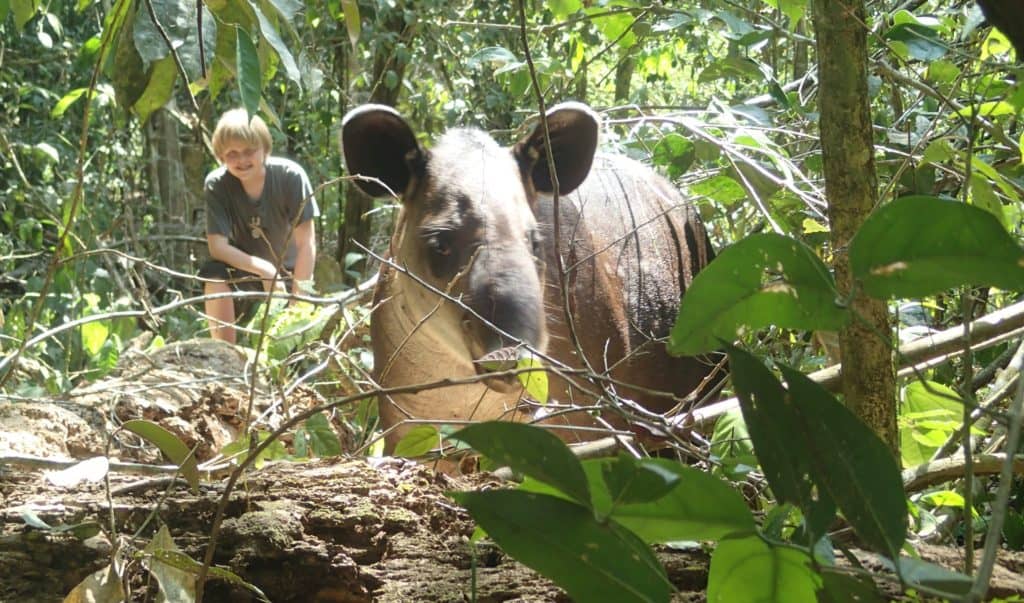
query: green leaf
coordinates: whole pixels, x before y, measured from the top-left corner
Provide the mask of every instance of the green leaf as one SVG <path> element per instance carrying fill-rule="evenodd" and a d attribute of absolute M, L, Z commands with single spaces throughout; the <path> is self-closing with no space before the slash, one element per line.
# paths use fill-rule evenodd
<path fill-rule="evenodd" d="M 934 61 L 943 57 L 948 51 L 948 47 L 933 28 L 919 23 L 899 23 L 887 31 L 883 36 L 887 39 L 902 42 L 907 46 L 907 50 L 910 57 L 922 61 Z"/>
<path fill-rule="evenodd" d="M 821 567 L 822 588 L 819 592 L 819 603 L 884 603 L 886 600 L 879 591 L 873 580 L 867 576 L 843 573 L 832 568 Z"/>
<path fill-rule="evenodd" d="M 591 506 L 591 497 L 587 479 L 580 462 L 564 443 L 549 431 L 533 426 L 508 422 L 490 421 L 468 426 L 451 435 L 449 439 L 465 442 L 497 463 L 508 466 L 515 471 L 525 474 L 559 489 L 574 500 L 587 506 Z"/>
<path fill-rule="evenodd" d="M 169 431 L 157 424 L 146 420 L 130 420 L 123 423 L 122 428 L 132 432 L 154 445 L 169 459 L 180 467 L 180 473 L 189 483 L 194 494 L 198 494 L 199 479 L 198 464 L 196 458 L 179 438 Z"/>
<path fill-rule="evenodd" d="M 648 501 L 637 501 L 613 506 L 610 494 L 605 488 L 593 487 L 595 511 L 609 516 L 647 542 L 656 543 L 691 540 L 716 540 L 732 532 L 753 530 L 755 525 L 753 517 L 742 496 L 726 482 L 707 473 L 667 459 L 640 459 L 637 464 L 642 468 L 676 476 L 678 480 L 664 496 Z M 616 461 L 612 459 L 598 459 L 585 462 L 585 468 L 592 485 L 605 474 L 604 467 Z"/>
<path fill-rule="evenodd" d="M 257 50 L 248 32 L 239 27 L 236 38 L 236 63 L 238 71 L 238 77 L 239 89 L 243 107 L 247 110 L 250 116 L 256 114 L 260 102 L 261 92 L 261 75 L 260 64 Z"/>
<path fill-rule="evenodd" d="M 351 46 L 355 50 L 361 33 L 361 22 L 358 4 L 357 0 L 340 0 L 347 32 Z"/>
<path fill-rule="evenodd" d="M 166 525 L 162 525 L 158 531 L 144 549 L 150 556 L 148 566 L 149 571 L 158 582 L 161 595 L 156 596 L 158 601 L 190 601 L 195 599 L 196 578 L 194 574 L 160 560 L 169 553 L 183 554 L 174 542 Z M 164 551 L 165 555 L 160 557 L 153 555 L 158 551 Z"/>
<path fill-rule="evenodd" d="M 178 73 L 173 56 L 168 55 L 162 59 L 152 63 L 146 88 L 132 107 L 139 116 L 141 123 L 145 123 L 153 112 L 164 106 L 171 98 Z"/>
<path fill-rule="evenodd" d="M 817 603 L 816 593 L 821 587 L 821 578 L 811 568 L 811 558 L 804 552 L 793 547 L 770 544 L 757 535 L 742 535 L 721 540 L 712 555 L 708 579 L 707 596 L 708 603 Z"/>
<path fill-rule="evenodd" d="M 805 511 L 810 507 L 814 484 L 811 479 L 810 457 L 812 450 L 806 438 L 794 437 L 793 431 L 798 425 L 798 419 L 782 385 L 762 362 L 751 354 L 731 345 L 727 346 L 731 377 L 756 454 L 768 482 L 779 503 L 791 503 Z"/>
<path fill-rule="evenodd" d="M 757 464 L 757 459 L 755 455 L 752 441 L 741 410 L 734 408 L 719 417 L 715 424 L 710 447 L 711 455 L 719 461 L 725 467 L 731 470 L 740 465 L 745 465 L 753 469 Z"/>
<path fill-rule="evenodd" d="M 963 412 L 962 403 L 955 401 L 960 399 L 959 395 L 953 390 L 939 383 L 914 381 L 903 389 L 900 410 L 899 428 L 901 457 L 904 467 L 916 466 L 929 460 L 941 444 L 935 445 L 923 442 L 920 436 L 929 431 L 922 420 L 926 417 L 951 419 L 951 425 L 958 425 Z M 950 433 L 946 433 L 941 438 L 944 442 Z"/>
<path fill-rule="evenodd" d="M 908 557 L 899 557 L 897 562 L 899 575 L 910 586 L 923 586 L 932 589 L 939 589 L 949 594 L 962 596 L 968 593 L 973 583 L 972 578 L 925 561 Z M 957 596 L 953 596 L 949 598 L 960 598 Z"/>
<path fill-rule="evenodd" d="M 631 30 L 634 20 L 633 15 L 627 12 L 610 12 L 614 7 L 635 8 L 638 4 L 631 0 L 610 0 L 599 5 L 583 9 L 587 14 L 592 16 L 592 22 L 606 41 L 610 43 L 615 42 L 620 49 L 629 49 L 637 44 L 637 36 Z"/>
<path fill-rule="evenodd" d="M 40 0 L 10 0 L 10 8 L 14 15 L 16 30 L 21 31 L 24 27 L 37 13 L 41 3 Z"/>
<path fill-rule="evenodd" d="M 69 92 L 61 98 L 51 111 L 50 116 L 53 118 L 58 119 L 62 117 L 70 106 L 74 104 L 80 97 L 88 91 L 88 88 L 78 88 Z"/>
<path fill-rule="evenodd" d="M 304 426 L 309 438 L 309 443 L 314 454 L 319 457 L 329 457 L 341 455 L 341 443 L 338 436 L 332 427 L 327 417 L 324 413 L 318 413 L 306 419 Z"/>
<path fill-rule="evenodd" d="M 875 298 L 919 298 L 964 285 L 995 286 L 1009 290 L 1024 290 L 1024 252 L 991 213 L 974 206 L 927 196 L 912 196 L 896 200 L 879 208 L 866 220 L 850 244 L 850 263 L 853 276 L 860 281 L 865 291 Z"/>
<path fill-rule="evenodd" d="M 10 11 L 10 0 L 0 0 L 0 23 L 5 21 Z"/>
<path fill-rule="evenodd" d="M 156 549 L 149 552 L 152 559 L 169 566 L 193 575 L 198 575 L 204 565 L 196 561 L 184 553 L 177 550 Z M 233 585 L 247 589 L 261 601 L 269 603 L 269 599 L 258 587 L 245 581 L 241 577 L 229 570 L 218 566 L 207 567 L 208 577 L 225 581 Z"/>
<path fill-rule="evenodd" d="M 81 328 L 81 338 L 83 347 L 91 357 L 96 357 L 109 335 L 109 329 L 106 321 L 97 320 L 83 324 Z"/>
<path fill-rule="evenodd" d="M 296 84 L 301 87 L 301 79 L 298 67 L 292 54 L 281 38 L 276 28 L 257 5 L 253 5 L 256 14 L 260 29 L 264 37 L 277 54 L 285 68 L 286 75 Z"/>
<path fill-rule="evenodd" d="M 876 434 L 827 391 L 798 371 L 782 365 L 780 369 L 788 385 L 788 402 L 792 404 L 798 419 L 789 432 L 794 439 L 804 438 L 810 448 L 810 462 L 815 483 L 826 490 L 855 531 L 869 546 L 892 557 L 896 556 L 906 538 L 907 510 L 900 471 L 892 452 Z"/>
<path fill-rule="evenodd" d="M 930 62 L 925 73 L 926 79 L 939 84 L 951 84 L 960 76 L 961 71 L 953 62 L 942 60 Z"/>
<path fill-rule="evenodd" d="M 698 182 L 689 186 L 689 190 L 693 195 L 706 197 L 720 204 L 731 205 L 747 198 L 746 192 L 741 185 L 732 178 L 725 175 L 718 175 L 709 179 Z M 718 147 L 705 143 L 706 147 L 719 151 Z M 701 149 L 698 144 L 697 149 Z"/>
<path fill-rule="evenodd" d="M 659 140 L 653 150 L 651 160 L 654 164 L 665 168 L 669 178 L 675 180 L 684 174 L 694 161 L 696 156 L 696 146 L 689 140 L 678 133 L 669 133 Z"/>
<path fill-rule="evenodd" d="M 528 372 L 520 372 L 517 376 L 529 396 L 544 406 L 548 401 L 549 391 L 548 376 L 547 372 L 542 370 L 532 370 Z M 541 359 L 525 349 L 519 349 L 516 369 L 543 369 L 544 365 Z"/>
<path fill-rule="evenodd" d="M 718 349 L 720 340 L 731 341 L 765 326 L 813 330 L 837 330 L 848 320 L 848 312 L 836 303 L 837 295 L 833 278 L 825 265 L 810 248 L 796 240 L 776 234 L 756 234 L 748 237 L 727 248 L 703 270 L 697 274 L 681 301 L 677 320 L 672 329 L 668 345 L 669 353 L 677 356 L 698 354 Z"/>
<path fill-rule="evenodd" d="M 667 602 L 672 588 L 661 566 L 648 547 L 635 536 L 614 522 L 598 523 L 588 508 L 557 497 L 515 490 L 493 490 L 482 492 L 453 492 L 448 495 L 467 509 L 488 535 L 498 543 L 506 553 L 552 580 L 576 601 Z"/>
<path fill-rule="evenodd" d="M 581 9 L 583 6 L 582 0 L 551 0 L 545 4 L 556 19 L 563 20 Z"/>
<path fill-rule="evenodd" d="M 440 445 L 440 436 L 436 428 L 430 425 L 419 425 L 409 430 L 400 440 L 396 445 L 393 454 L 399 457 L 412 458 L 422 456 L 429 452 Z"/>
<path fill-rule="evenodd" d="M 1013 104 L 1004 100 L 998 101 L 988 101 L 980 103 L 976 105 L 970 105 L 959 110 L 950 115 L 950 120 L 956 116 L 969 118 L 976 115 L 985 118 L 989 118 L 1003 116 L 1012 116 L 1017 114 L 1018 110 Z"/>
<path fill-rule="evenodd" d="M 649 502 L 660 499 L 673 489 L 681 479 L 678 475 L 653 464 L 645 464 L 628 455 L 622 455 L 602 466 L 602 473 L 612 501 L 612 513 L 618 504 Z"/>

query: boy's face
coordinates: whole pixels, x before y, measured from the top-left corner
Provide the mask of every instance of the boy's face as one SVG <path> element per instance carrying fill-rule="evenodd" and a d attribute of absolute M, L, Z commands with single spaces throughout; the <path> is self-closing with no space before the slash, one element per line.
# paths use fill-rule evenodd
<path fill-rule="evenodd" d="M 262 148 L 258 146 L 254 147 L 249 145 L 243 141 L 229 141 L 225 147 L 220 158 L 230 173 L 244 183 L 249 182 L 258 182 L 265 177 L 265 154 Z"/>

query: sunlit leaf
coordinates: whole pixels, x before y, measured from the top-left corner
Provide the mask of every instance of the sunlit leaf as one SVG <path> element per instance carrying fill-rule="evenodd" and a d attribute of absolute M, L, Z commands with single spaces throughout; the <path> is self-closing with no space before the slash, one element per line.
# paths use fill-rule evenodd
<path fill-rule="evenodd" d="M 174 89 L 174 84 L 178 75 L 177 68 L 173 56 L 169 56 L 152 63 L 146 88 L 133 107 L 142 123 L 146 122 L 151 114 L 165 105 L 170 99 Z"/>
<path fill-rule="evenodd" d="M 83 324 L 81 328 L 81 336 L 83 348 L 88 352 L 90 356 L 96 356 L 108 337 L 109 331 L 106 321 L 101 321 L 97 320 Z"/>
<path fill-rule="evenodd" d="M 517 375 L 528 395 L 541 404 L 547 404 L 549 392 L 547 371 L 539 370 L 531 370 L 527 372 L 521 372 Z M 542 360 L 523 348 L 518 354 L 516 369 L 544 369 Z"/>
<path fill-rule="evenodd" d="M 277 54 L 285 68 L 288 78 L 301 87 L 301 79 L 298 67 L 294 58 L 290 50 L 284 43 L 276 28 L 259 7 L 254 5 L 253 7 L 255 11 L 261 32 L 265 40 L 267 41 Z"/>
<path fill-rule="evenodd" d="M 440 445 L 440 437 L 436 427 L 429 425 L 417 425 L 408 431 L 397 443 L 393 452 L 394 456 L 412 458 L 423 456 Z"/>
<path fill-rule="evenodd" d="M 556 19 L 565 19 L 582 8 L 583 4 L 581 0 L 551 0 L 545 4 Z"/>
<path fill-rule="evenodd" d="M 533 426 L 509 422 L 491 421 L 470 425 L 449 436 L 450 439 L 464 442 L 497 463 L 556 487 L 576 501 L 588 506 L 592 503 L 587 479 L 578 459 L 560 439 L 549 431 Z"/>
<path fill-rule="evenodd" d="M 796 240 L 779 235 L 765 233 L 750 236 L 727 248 L 696 276 L 681 301 L 678 317 L 670 335 L 668 350 L 673 355 L 692 355 L 715 350 L 720 346 L 720 340 L 732 341 L 743 335 L 769 325 L 785 328 L 816 330 L 838 330 L 848 319 L 847 311 L 838 305 L 834 281 L 828 269 L 811 248 Z"/>
<path fill-rule="evenodd" d="M 113 565 L 109 565 L 88 576 L 73 589 L 64 599 L 64 603 L 92 603 L 98 601 L 124 601 L 125 595 L 120 578 Z"/>
<path fill-rule="evenodd" d="M 944 385 L 930 381 L 926 382 L 914 381 L 902 389 L 901 396 L 899 430 L 901 443 L 900 450 L 904 467 L 916 466 L 929 460 L 937 449 L 935 444 L 922 442 L 921 438 L 917 437 L 925 428 L 922 420 L 916 417 L 937 415 L 951 419 L 955 419 L 954 424 L 958 424 L 963 411 L 962 403 L 958 402 L 960 396 L 953 390 Z"/>
<path fill-rule="evenodd" d="M 157 424 L 147 420 L 130 420 L 121 425 L 123 429 L 133 432 L 158 448 L 172 462 L 180 466 L 180 473 L 191 486 L 193 493 L 198 494 L 199 477 L 198 464 L 196 458 L 179 438 L 169 431 Z"/>
<path fill-rule="evenodd" d="M 686 138 L 676 133 L 669 133 L 659 140 L 655 146 L 652 155 L 651 160 L 655 165 L 664 167 L 670 179 L 677 179 L 687 171 L 694 161 L 696 156 L 696 149 L 694 144 Z"/>
<path fill-rule="evenodd" d="M 876 210 L 861 227 L 850 244 L 850 262 L 852 273 L 868 294 L 878 298 L 918 298 L 963 285 L 988 285 L 1010 290 L 1024 290 L 1024 252 L 991 213 L 971 205 L 925 196 L 913 196 L 895 200 Z"/>
<path fill-rule="evenodd" d="M 156 601 L 176 602 L 193 601 L 195 597 L 196 579 L 195 575 L 165 562 L 161 559 L 167 558 L 169 553 L 183 554 L 174 542 L 166 525 L 162 525 L 144 549 L 150 556 L 148 564 L 148 569 L 158 582 L 160 594 Z M 164 555 L 159 556 L 153 555 L 158 551 L 163 551 Z"/>
<path fill-rule="evenodd" d="M 814 603 L 818 601 L 816 593 L 821 587 L 821 577 L 811 568 L 811 560 L 807 553 L 794 547 L 772 544 L 755 535 L 741 535 L 722 539 L 717 545 L 712 556 L 708 578 L 707 603 L 731 603 L 746 602 L 769 603 Z"/>
<path fill-rule="evenodd" d="M 47 481 L 56 486 L 66 488 L 74 487 L 83 482 L 99 482 L 106 476 L 109 469 L 109 460 L 104 455 L 87 459 L 63 470 L 47 472 L 45 476 Z"/>
<path fill-rule="evenodd" d="M 493 490 L 481 492 L 454 492 L 448 494 L 466 508 L 483 529 L 511 556 L 549 578 L 566 591 L 571 598 L 578 601 L 667 602 L 672 588 L 660 564 L 648 547 L 634 535 L 612 521 L 597 523 L 591 509 L 561 498 L 516 490 Z"/>
<path fill-rule="evenodd" d="M 705 196 L 718 203 L 725 205 L 730 205 L 747 198 L 747 193 L 735 179 L 725 175 L 718 175 L 709 179 L 698 182 L 689 186 L 690 193 L 697 196 Z M 702 147 L 696 144 L 698 150 Z"/>
<path fill-rule="evenodd" d="M 752 469 L 756 466 L 757 462 L 749 432 L 740 409 L 735 408 L 720 416 L 716 422 L 712 436 L 710 450 L 712 457 L 722 464 L 729 472 L 738 466 L 744 465 Z"/>
<path fill-rule="evenodd" d="M 10 9 L 14 16 L 16 29 L 20 30 L 35 16 L 41 4 L 40 0 L 10 0 Z"/>
<path fill-rule="evenodd" d="M 346 29 L 351 46 L 355 50 L 361 33 L 361 21 L 358 4 L 357 0 L 341 0 L 341 5 L 343 12 Z"/>

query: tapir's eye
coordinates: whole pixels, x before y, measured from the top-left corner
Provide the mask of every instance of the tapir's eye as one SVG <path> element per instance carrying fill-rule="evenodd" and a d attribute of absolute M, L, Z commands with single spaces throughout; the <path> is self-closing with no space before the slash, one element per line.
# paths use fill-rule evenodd
<path fill-rule="evenodd" d="M 437 255 L 447 257 L 452 254 L 453 246 L 453 234 L 449 231 L 438 231 L 430 234 L 426 239 L 427 246 Z"/>

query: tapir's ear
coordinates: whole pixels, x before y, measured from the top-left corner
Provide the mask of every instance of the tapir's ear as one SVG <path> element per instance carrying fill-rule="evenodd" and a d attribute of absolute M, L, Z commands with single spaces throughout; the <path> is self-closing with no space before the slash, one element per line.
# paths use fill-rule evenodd
<path fill-rule="evenodd" d="M 583 103 L 567 102 L 555 106 L 547 112 L 547 122 L 560 194 L 566 194 L 574 190 L 582 183 L 589 173 L 598 142 L 599 120 L 596 114 Z M 544 132 L 538 119 L 538 126 L 516 145 L 514 152 L 538 192 L 552 193 L 553 187 L 545 146 Z"/>
<path fill-rule="evenodd" d="M 378 197 L 403 194 L 412 178 L 421 174 L 414 173 L 423 168 L 425 161 L 425 152 L 419 145 L 411 128 L 396 110 L 384 105 L 367 104 L 356 108 L 346 114 L 342 122 L 342 148 L 348 171 L 351 175 L 377 179 L 381 182 L 360 178 L 355 179 L 356 184 L 370 196 Z"/>

